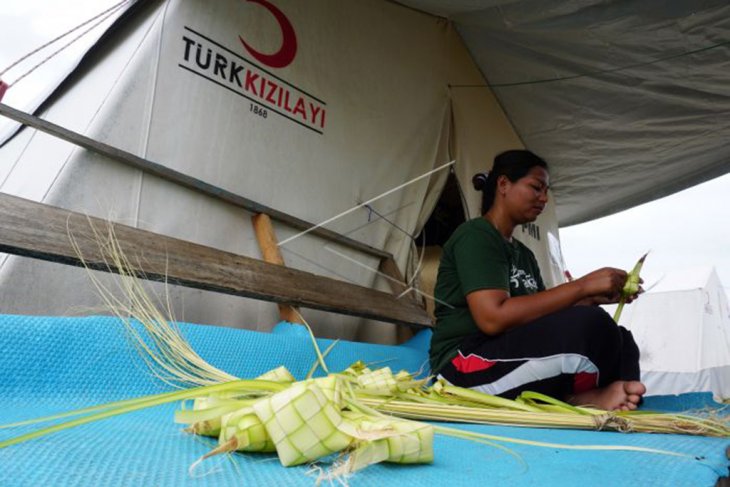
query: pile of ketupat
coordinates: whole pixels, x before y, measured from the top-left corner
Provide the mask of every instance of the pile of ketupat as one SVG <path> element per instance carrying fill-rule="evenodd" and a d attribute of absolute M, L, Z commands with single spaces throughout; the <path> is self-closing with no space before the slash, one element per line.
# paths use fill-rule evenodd
<path fill-rule="evenodd" d="M 369 465 L 381 462 L 410 463 L 431 463 L 435 432 L 505 448 L 494 442 L 583 450 L 624 450 L 677 456 L 696 461 L 693 456 L 662 450 L 629 446 L 585 445 L 579 446 L 529 441 L 462 430 L 424 422 L 428 420 L 545 427 L 676 433 L 730 437 L 730 425 L 720 421 L 689 416 L 638 412 L 609 412 L 573 406 L 533 393 L 526 393 L 513 401 L 437 382 L 432 386 L 404 371 L 394 374 L 388 367 L 372 370 L 359 362 L 341 372 L 298 381 L 282 366 L 252 380 L 236 379 L 98 406 L 35 421 L 74 416 L 79 418 L 2 442 L 0 448 L 75 426 L 136 410 L 176 401 L 193 400 L 175 413 L 175 422 L 187 425 L 186 432 L 218 438 L 218 446 L 190 466 L 191 471 L 205 459 L 215 455 L 232 452 L 276 452 L 283 467 L 323 461 L 331 463 L 331 468 L 320 471 L 320 479 L 341 479 Z M 208 382 L 211 377 L 224 372 L 203 363 L 178 335 L 166 351 L 156 356 L 156 373 L 172 378 L 169 367 L 174 366 L 189 383 L 192 372 L 198 377 L 195 382 Z M 175 335 L 175 331 L 165 323 L 154 328 Z"/>
<path fill-rule="evenodd" d="M 176 401 L 193 401 L 175 414 L 175 422 L 187 425 L 187 432 L 218 438 L 218 446 L 191 466 L 191 470 L 206 458 L 228 452 L 275 452 L 284 467 L 335 458 L 330 469 L 321 471 L 320 479 L 340 479 L 369 465 L 381 462 L 428 463 L 432 461 L 434 433 L 444 434 L 504 448 L 495 442 L 584 450 L 627 450 L 671 455 L 696 460 L 692 456 L 663 450 L 626 446 L 586 445 L 578 446 L 529 441 L 461 430 L 422 421 L 437 421 L 516 425 L 520 426 L 687 434 L 730 437 L 730 425 L 727 420 L 637 411 L 604 411 L 586 407 L 576 407 L 536 393 L 525 393 L 513 401 L 438 382 L 429 385 L 429 378 L 419 379 L 404 370 L 395 374 L 387 367 L 372 370 L 359 361 L 340 373 L 330 373 L 324 359 L 337 342 L 322 353 L 310 332 L 317 360 L 305 380 L 297 381 L 285 368 L 280 367 L 254 379 L 242 380 L 212 366 L 195 352 L 172 321 L 168 321 L 141 284 L 138 273 L 119 248 L 110 225 L 108 237 L 96 236 L 109 259 L 107 266 L 119 275 L 120 297 L 103 287 L 92 273 L 91 278 L 107 304 L 124 322 L 138 349 L 155 376 L 181 390 L 106 404 L 18 424 L 77 416 L 72 420 L 1 442 L 2 448 L 67 428 L 136 410 Z M 317 367 L 321 367 L 326 377 L 313 378 Z"/>
<path fill-rule="evenodd" d="M 366 369 L 350 368 L 340 374 L 297 382 L 285 368 L 281 367 L 258 378 L 288 385 L 286 389 L 261 397 L 231 397 L 230 393 L 211 395 L 194 400 L 193 409 L 177 411 L 175 421 L 189 425 L 188 432 L 219 438 L 219 446 L 203 458 L 233 451 L 256 452 L 276 452 L 283 466 L 289 466 L 309 463 L 339 452 L 348 452 L 347 460 L 338 464 L 336 470 L 344 474 L 356 471 L 371 464 L 384 461 L 400 463 L 430 463 L 433 459 L 433 444 L 434 428 L 428 424 L 382 415 L 359 403 L 353 392 L 355 387 L 376 394 L 391 394 L 412 380 L 403 373 L 397 380 L 387 368 L 373 372 Z"/>

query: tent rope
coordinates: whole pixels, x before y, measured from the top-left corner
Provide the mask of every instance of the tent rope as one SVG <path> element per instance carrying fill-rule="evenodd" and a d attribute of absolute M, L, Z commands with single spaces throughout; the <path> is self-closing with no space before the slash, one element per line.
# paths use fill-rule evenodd
<path fill-rule="evenodd" d="M 406 278 L 407 285 L 413 288 L 418 289 L 416 281 L 420 274 L 422 269 L 423 261 L 425 254 L 425 228 L 422 230 L 424 234 L 423 247 L 419 253 L 416 241 L 416 237 L 408 232 L 400 226 L 376 210 L 369 204 L 365 204 L 364 206 L 368 211 L 368 222 L 370 222 L 373 213 L 388 224 L 404 234 L 410 239 L 411 253 L 410 252 L 411 257 L 407 263 Z M 418 259 L 415 265 L 413 263 L 413 256 L 418 255 Z"/>
<path fill-rule="evenodd" d="M 368 222 L 372 221 L 371 220 L 371 216 L 373 213 L 390 225 L 392 226 L 407 236 L 412 240 L 416 238 L 404 229 L 394 222 L 388 219 L 387 217 L 376 210 L 369 204 L 365 204 L 364 207 L 369 210 L 368 218 Z"/>
<path fill-rule="evenodd" d="M 17 60 L 0 72 L 0 77 L 19 64 L 49 46 L 87 25 L 93 23 L 90 27 L 64 45 L 31 68 L 11 83 L 5 83 L 5 89 L 8 89 L 17 83 L 77 41 L 117 12 L 123 7 L 134 0 L 123 0 L 73 28 L 40 46 Z"/>

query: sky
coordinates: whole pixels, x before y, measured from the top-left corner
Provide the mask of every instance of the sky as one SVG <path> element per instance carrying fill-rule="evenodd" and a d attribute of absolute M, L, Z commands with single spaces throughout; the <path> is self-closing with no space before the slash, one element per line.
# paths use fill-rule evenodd
<path fill-rule="evenodd" d="M 643 274 L 647 288 L 667 274 L 701 266 L 714 266 L 730 297 L 730 228 L 727 202 L 724 197 L 730 195 L 730 175 L 726 175 L 670 196 L 620 213 L 586 223 L 561 229 L 560 236 L 565 263 L 573 276 L 578 277 L 600 267 L 609 266 L 630 269 L 644 252 L 651 251 L 644 267 Z M 120 0 L 2 0 L 3 6 L 0 10 L 0 30 L 2 37 L 0 44 L 0 72 L 17 59 L 60 34 L 116 4 Z M 44 97 L 53 78 L 70 69 L 73 61 L 103 29 L 110 19 L 14 86 L 6 94 L 2 102 L 21 109 Z M 55 46 L 3 75 L 2 80 L 12 82 L 55 50 Z M 57 43 L 59 48 L 85 28 Z M 0 119 L 0 137 L 9 125 Z"/>
<path fill-rule="evenodd" d="M 66 0 L 62 1 L 44 0 L 2 0 L 0 11 L 0 73 L 22 57 L 51 40 L 117 4 L 121 0 Z M 21 109 L 36 100 L 43 100 L 53 80 L 70 69 L 74 60 L 78 58 L 113 19 L 109 18 L 52 58 L 8 90 L 2 102 L 11 106 Z M 1 75 L 0 78 L 8 84 L 12 84 L 36 65 L 83 32 L 93 26 L 94 21 L 67 36 Z M 0 119 L 0 137 L 8 124 Z"/>
<path fill-rule="evenodd" d="M 730 173 L 720 177 L 669 196 L 619 213 L 582 224 L 560 229 L 561 246 L 566 265 L 574 277 L 578 277 L 600 267 L 609 266 L 630 270 L 643 253 L 650 251 L 641 273 L 647 288 L 664 277 L 676 272 L 688 272 L 704 266 L 714 266 L 730 299 L 730 219 L 726 197 L 730 197 Z"/>

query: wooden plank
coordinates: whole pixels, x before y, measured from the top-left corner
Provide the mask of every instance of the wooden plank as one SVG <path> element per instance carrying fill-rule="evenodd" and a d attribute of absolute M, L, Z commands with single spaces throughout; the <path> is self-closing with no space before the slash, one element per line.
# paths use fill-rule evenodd
<path fill-rule="evenodd" d="M 309 230 L 314 224 L 258 203 L 249 199 L 203 181 L 109 145 L 95 140 L 24 112 L 0 103 L 0 114 L 18 122 L 54 136 L 137 169 L 195 191 L 245 209 L 253 213 L 266 213 L 272 218 L 300 230 Z M 389 253 L 355 240 L 322 227 L 315 227 L 310 233 L 347 246 L 380 258 L 392 257 Z"/>
<path fill-rule="evenodd" d="M 262 255 L 264 261 L 270 263 L 282 266 L 286 266 L 278 245 L 278 243 L 271 220 L 266 214 L 258 214 L 252 216 L 252 223 Z M 292 323 L 302 323 L 298 310 L 293 306 L 283 303 L 278 303 L 280 319 Z"/>
<path fill-rule="evenodd" d="M 376 290 L 268 263 L 216 249 L 114 223 L 115 233 L 122 249 L 134 263 L 139 261 L 146 278 L 154 280 L 165 280 L 174 284 L 235 295 L 295 305 L 394 323 L 430 326 L 431 322 L 425 311 L 409 302 Z M 92 228 L 105 231 L 110 222 L 0 193 L 0 251 L 74 265 L 81 265 L 80 259 L 70 245 L 69 234 L 74 236 L 89 267 L 94 269 L 107 270 L 100 247 L 92 235 Z"/>

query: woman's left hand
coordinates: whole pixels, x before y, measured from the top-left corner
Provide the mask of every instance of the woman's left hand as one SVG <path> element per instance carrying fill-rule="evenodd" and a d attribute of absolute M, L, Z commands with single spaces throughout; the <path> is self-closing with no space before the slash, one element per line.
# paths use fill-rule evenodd
<path fill-rule="evenodd" d="M 584 299 L 576 303 L 575 305 L 593 306 L 600 305 L 615 304 L 619 302 L 621 298 L 621 294 L 615 294 L 613 295 L 595 295 Z M 634 294 L 627 296 L 625 301 L 627 305 L 637 299 L 639 295 L 643 293 L 644 289 L 640 286 L 638 291 Z M 640 279 L 640 283 L 643 283 L 643 279 Z"/>
<path fill-rule="evenodd" d="M 625 303 L 628 304 L 632 302 L 638 298 L 640 294 L 641 294 L 645 291 L 641 285 L 644 281 L 640 277 L 639 282 L 639 287 L 637 292 L 633 294 L 626 296 Z"/>

